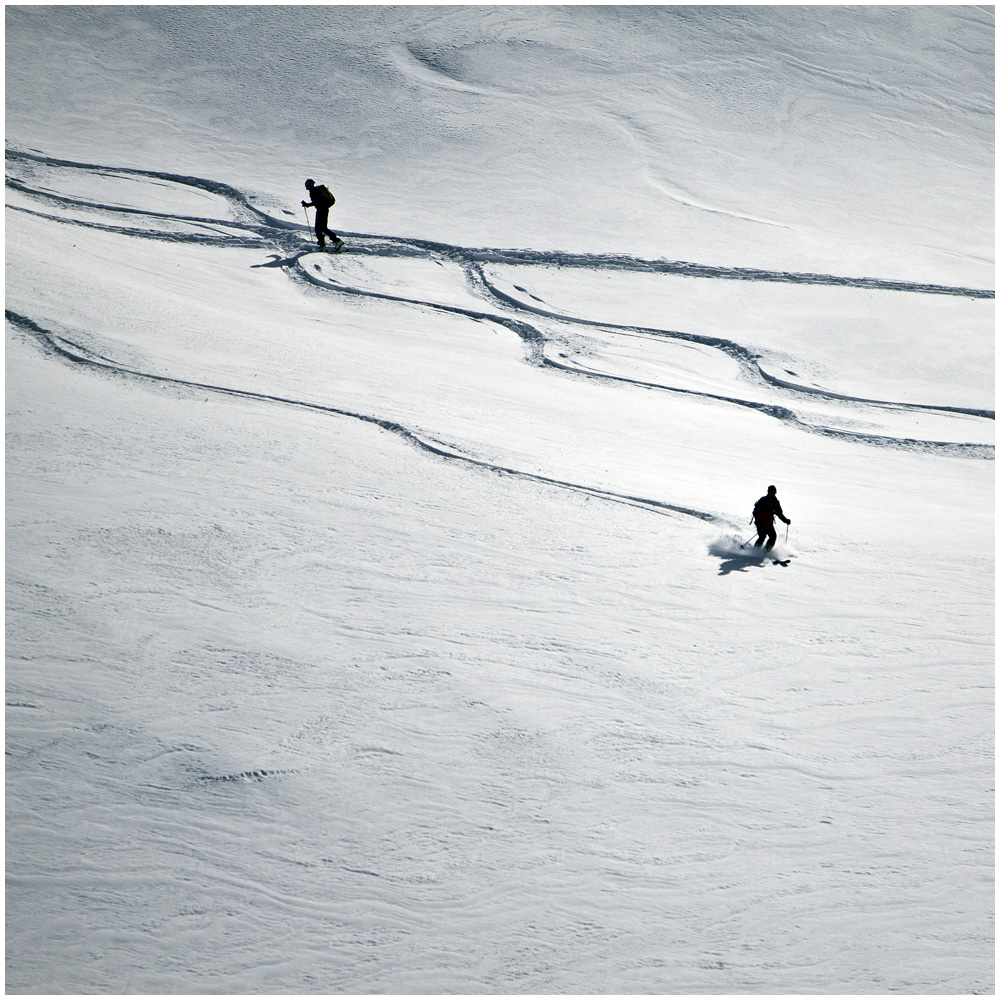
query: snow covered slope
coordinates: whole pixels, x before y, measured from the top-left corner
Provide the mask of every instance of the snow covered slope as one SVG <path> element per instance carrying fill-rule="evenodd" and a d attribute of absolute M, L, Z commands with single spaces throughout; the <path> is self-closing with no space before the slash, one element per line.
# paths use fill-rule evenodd
<path fill-rule="evenodd" d="M 19 146 L 66 158 L 212 177 L 275 196 L 298 217 L 296 198 L 306 175 L 332 179 L 344 228 L 476 245 L 632 253 L 712 264 L 860 275 L 993 287 L 993 15 L 990 7 L 328 7 L 80 7 L 7 7 L 7 136 Z"/>
<path fill-rule="evenodd" d="M 7 7 L 7 988 L 9 992 L 556 993 L 989 992 L 993 987 L 993 534 L 992 9 L 977 8 L 77 8 Z M 793 522 L 778 565 L 743 548 L 749 509 L 772 482 Z M 331 183 L 348 254 L 318 254 L 298 205 L 305 175 Z"/>

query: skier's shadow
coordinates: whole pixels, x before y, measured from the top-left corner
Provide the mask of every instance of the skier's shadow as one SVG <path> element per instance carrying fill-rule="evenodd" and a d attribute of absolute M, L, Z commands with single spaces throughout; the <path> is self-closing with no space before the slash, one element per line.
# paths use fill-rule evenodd
<path fill-rule="evenodd" d="M 282 258 L 277 254 L 269 254 L 268 256 L 273 259 L 263 263 L 251 265 L 251 268 L 263 268 L 261 267 L 276 268 L 287 267 L 293 265 L 304 255 L 310 251 L 300 250 L 290 256 Z"/>
<path fill-rule="evenodd" d="M 767 554 L 760 549 L 751 547 L 745 549 L 738 547 L 729 539 L 718 541 L 709 546 L 709 553 L 721 559 L 719 575 L 727 575 L 733 572 L 747 572 L 754 567 L 764 566 L 767 561 Z"/>
<path fill-rule="evenodd" d="M 759 567 L 765 565 L 765 559 L 761 554 L 755 555 L 730 555 L 723 560 L 720 564 L 719 571 L 719 575 L 727 575 L 732 572 L 746 572 L 753 567 Z"/>

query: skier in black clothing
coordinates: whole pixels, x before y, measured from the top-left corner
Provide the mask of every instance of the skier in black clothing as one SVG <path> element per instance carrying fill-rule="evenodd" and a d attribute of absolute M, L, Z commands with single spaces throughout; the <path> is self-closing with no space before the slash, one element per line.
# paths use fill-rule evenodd
<path fill-rule="evenodd" d="M 315 229 L 318 244 L 321 249 L 325 248 L 325 239 L 328 235 L 332 239 L 334 249 L 340 249 L 343 245 L 343 241 L 334 233 L 327 228 L 329 211 L 335 202 L 335 198 L 326 186 L 322 184 L 317 185 L 312 179 L 307 179 L 304 184 L 311 196 L 311 202 L 302 201 L 303 207 L 316 207 Z"/>
<path fill-rule="evenodd" d="M 755 548 L 760 548 L 767 538 L 766 551 L 770 551 L 776 543 L 777 537 L 774 522 L 775 515 L 790 526 L 791 522 L 784 514 L 776 494 L 776 486 L 770 485 L 766 495 L 760 498 L 756 503 L 753 510 L 753 518 L 758 534 L 755 544 Z"/>

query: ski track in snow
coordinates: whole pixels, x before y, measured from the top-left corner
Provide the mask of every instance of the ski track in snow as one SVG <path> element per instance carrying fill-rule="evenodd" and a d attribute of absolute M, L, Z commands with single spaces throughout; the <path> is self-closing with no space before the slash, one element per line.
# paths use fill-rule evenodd
<path fill-rule="evenodd" d="M 169 385 L 301 408 L 331 415 L 351 418 L 374 425 L 399 437 L 423 451 L 436 457 L 459 462 L 495 473 L 519 477 L 546 485 L 572 490 L 610 501 L 622 503 L 663 513 L 676 513 L 714 523 L 729 523 L 712 513 L 675 505 L 652 499 L 629 496 L 502 466 L 457 453 L 421 436 L 397 422 L 335 407 L 257 392 L 159 375 L 130 368 L 90 352 L 80 345 L 43 328 L 27 317 L 5 309 L 6 319 L 14 326 L 31 335 L 52 353 L 72 363 L 90 366 L 118 375 L 135 377 Z"/>
<path fill-rule="evenodd" d="M 626 255 L 594 255 L 518 249 L 467 248 L 421 239 L 343 232 L 350 241 L 349 258 L 408 258 L 450 263 L 464 271 L 467 292 L 483 305 L 481 309 L 406 295 L 383 288 L 362 287 L 337 277 L 337 259 L 301 242 L 310 231 L 301 223 L 281 220 L 255 207 L 247 195 L 224 182 L 159 171 L 74 162 L 32 153 L 7 150 L 7 187 L 29 203 L 8 207 L 73 225 L 96 228 L 138 238 L 279 251 L 257 267 L 284 268 L 293 278 L 340 295 L 379 298 L 495 323 L 513 332 L 523 342 L 526 362 L 566 376 L 626 383 L 649 390 L 692 395 L 754 410 L 806 432 L 877 446 L 992 460 L 995 446 L 975 441 L 940 441 L 827 426 L 804 417 L 791 406 L 810 399 L 906 414 L 937 413 L 981 421 L 994 421 L 994 410 L 868 399 L 789 382 L 764 371 L 752 349 L 731 340 L 681 331 L 603 322 L 546 309 L 539 298 L 520 286 L 514 286 L 525 298 L 507 293 L 486 276 L 483 265 L 545 264 L 550 266 L 677 275 L 697 278 L 835 286 L 983 299 L 995 298 L 994 291 L 880 279 L 714 266 L 676 261 L 649 261 Z M 743 382 L 769 391 L 773 399 L 760 400 L 673 384 L 648 381 L 556 360 L 546 353 L 554 338 L 541 325 L 555 323 L 562 329 L 654 338 L 704 347 L 736 361 Z M 394 421 L 337 407 L 141 371 L 102 355 L 40 325 L 30 317 L 8 310 L 7 319 L 63 360 L 121 375 L 322 412 L 367 422 L 397 435 L 432 456 L 666 514 L 678 514 L 732 527 L 730 520 L 711 512 L 642 497 L 621 494 L 495 464 L 451 450 Z M 225 200 L 232 219 L 155 210 L 152 183 L 186 189 L 193 195 Z M 93 201 L 71 189 L 101 178 L 137 182 L 141 205 Z M 64 189 L 49 187 L 53 173 Z"/>

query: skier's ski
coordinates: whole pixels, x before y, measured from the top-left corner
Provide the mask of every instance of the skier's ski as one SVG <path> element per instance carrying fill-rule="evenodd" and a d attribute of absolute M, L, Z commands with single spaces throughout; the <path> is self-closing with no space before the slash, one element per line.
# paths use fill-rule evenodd
<path fill-rule="evenodd" d="M 344 241 L 340 240 L 338 242 L 329 246 L 325 245 L 321 247 L 315 244 L 305 244 L 300 248 L 300 252 L 324 252 L 335 253 L 346 252 L 347 246 Z"/>
<path fill-rule="evenodd" d="M 791 563 L 791 558 L 783 560 L 777 559 L 773 559 L 772 561 L 774 565 L 781 565 L 786 567 Z"/>

